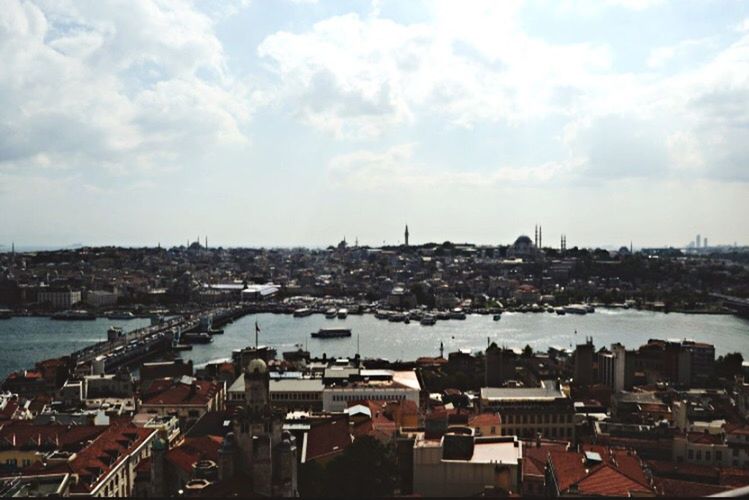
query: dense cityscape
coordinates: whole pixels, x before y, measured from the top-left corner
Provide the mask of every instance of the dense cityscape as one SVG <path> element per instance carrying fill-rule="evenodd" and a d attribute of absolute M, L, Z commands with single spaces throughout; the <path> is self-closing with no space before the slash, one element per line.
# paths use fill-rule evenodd
<path fill-rule="evenodd" d="M 332 322 L 310 336 L 327 342 L 368 333 L 336 325 L 349 316 L 368 315 L 387 323 L 410 323 L 426 331 L 437 322 L 458 322 L 480 314 L 499 324 L 510 315 L 585 316 L 608 310 L 647 310 L 659 314 L 699 314 L 747 316 L 747 249 L 701 247 L 603 250 L 566 247 L 564 235 L 556 248 L 543 244 L 542 227 L 535 227 L 533 237 L 519 236 L 511 245 L 485 246 L 449 243 L 410 245 L 406 226 L 403 245 L 375 248 L 342 242 L 324 249 L 212 249 L 206 238 L 173 248 L 84 247 L 68 250 L 0 254 L 0 303 L 6 321 L 37 317 L 83 325 L 99 316 L 114 321 L 145 318 L 150 322 L 141 328 L 111 327 L 102 341 L 5 375 L 0 407 L 2 494 L 6 496 L 517 496 L 694 496 L 728 492 L 749 485 L 749 368 L 740 351 L 716 356 L 715 346 L 704 341 L 650 338 L 643 346 L 597 345 L 586 335 L 573 348 L 513 349 L 489 340 L 484 350 L 428 348 L 417 359 L 389 359 L 375 353 L 328 357 L 299 346 L 280 352 L 257 319 L 244 333 L 245 347 L 226 352 L 224 360 L 195 365 L 183 356 L 218 339 L 234 321 L 269 313 L 301 318 L 320 314 Z"/>

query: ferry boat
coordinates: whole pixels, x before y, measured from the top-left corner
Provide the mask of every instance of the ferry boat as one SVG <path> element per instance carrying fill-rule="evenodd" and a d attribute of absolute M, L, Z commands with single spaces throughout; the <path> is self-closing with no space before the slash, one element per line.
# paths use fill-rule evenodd
<path fill-rule="evenodd" d="M 65 311 L 54 314 L 51 317 L 51 319 L 56 320 L 87 320 L 91 321 L 96 319 L 96 316 L 94 314 L 84 310 L 73 310 L 69 311 Z"/>
<path fill-rule="evenodd" d="M 431 326 L 436 324 L 436 319 L 434 316 L 430 315 L 426 314 L 428 315 L 424 315 L 420 321 L 420 324 L 426 326 Z"/>
<path fill-rule="evenodd" d="M 312 332 L 310 337 L 323 339 L 328 338 L 332 338 L 351 337 L 352 335 L 351 329 L 347 328 L 322 328 L 316 332 Z"/>
<path fill-rule="evenodd" d="M 312 310 L 308 308 L 304 307 L 305 308 L 301 308 L 294 310 L 293 315 L 293 317 L 306 317 L 311 315 L 312 314 Z"/>
<path fill-rule="evenodd" d="M 182 334 L 181 339 L 180 337 L 181 342 L 191 344 L 204 344 L 211 343 L 213 340 L 210 334 L 203 332 L 193 332 Z"/>
<path fill-rule="evenodd" d="M 328 319 L 334 319 L 336 318 L 338 313 L 336 309 L 334 308 L 329 308 L 325 313 L 325 317 Z"/>
<path fill-rule="evenodd" d="M 130 311 L 111 311 L 106 314 L 106 318 L 112 320 L 127 320 L 134 319 L 136 315 Z"/>
<path fill-rule="evenodd" d="M 584 315 L 588 312 L 586 307 L 584 305 L 576 304 L 572 304 L 574 305 L 569 305 L 564 307 L 564 311 L 567 313 L 572 314 Z"/>
<path fill-rule="evenodd" d="M 348 315 L 348 309 L 344 308 L 338 310 L 337 315 L 339 319 L 346 319 Z"/>

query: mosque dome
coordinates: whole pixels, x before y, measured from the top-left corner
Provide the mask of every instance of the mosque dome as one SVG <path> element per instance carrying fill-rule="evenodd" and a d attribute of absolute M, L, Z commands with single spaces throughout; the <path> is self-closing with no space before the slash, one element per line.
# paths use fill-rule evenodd
<path fill-rule="evenodd" d="M 515 240 L 514 245 L 516 247 L 525 246 L 529 246 L 533 244 L 531 238 L 525 235 L 521 235 Z"/>
<path fill-rule="evenodd" d="M 267 365 L 262 359 L 256 358 L 252 360 L 248 363 L 247 373 L 252 374 L 263 374 L 267 372 Z"/>

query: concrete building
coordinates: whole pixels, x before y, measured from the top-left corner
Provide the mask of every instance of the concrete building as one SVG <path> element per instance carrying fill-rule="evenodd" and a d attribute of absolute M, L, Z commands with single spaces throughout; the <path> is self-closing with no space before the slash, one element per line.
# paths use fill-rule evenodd
<path fill-rule="evenodd" d="M 65 309 L 69 309 L 74 305 L 80 303 L 82 299 L 82 295 L 80 290 L 73 290 L 68 287 L 49 287 L 43 286 L 38 288 L 37 296 L 37 300 L 39 303 L 48 305 L 54 309 L 64 310 Z"/>
<path fill-rule="evenodd" d="M 575 352 L 574 373 L 573 380 L 576 385 L 587 386 L 593 383 L 593 372 L 594 348 L 592 338 L 586 338 L 586 342 L 583 344 L 578 344 Z"/>
<path fill-rule="evenodd" d="M 359 381 L 344 381 L 327 385 L 322 391 L 323 411 L 339 412 L 344 410 L 352 402 L 365 401 L 412 401 L 418 406 L 420 402 L 421 387 L 415 371 L 400 371 L 378 370 L 387 376 L 377 379 L 366 377 Z M 366 369 L 359 372 L 366 374 Z"/>
<path fill-rule="evenodd" d="M 543 438 L 574 440 L 575 434 L 574 416 L 575 412 L 573 401 L 562 392 L 557 381 L 551 380 L 546 380 L 541 382 L 541 387 L 524 388 L 481 388 L 480 403 L 482 411 L 491 411 L 499 413 L 502 424 L 502 434 L 507 435 L 515 435 L 526 439 L 535 438 L 539 433 Z"/>
<path fill-rule="evenodd" d="M 164 416 L 173 415 L 177 416 L 180 422 L 180 427 L 184 432 L 188 429 L 207 412 L 223 410 L 225 394 L 224 384 L 198 380 L 191 377 L 183 377 L 179 379 L 162 379 L 154 381 L 142 396 L 140 411 L 148 414 Z"/>
<path fill-rule="evenodd" d="M 486 350 L 485 355 L 485 385 L 488 387 L 501 387 L 505 382 L 516 379 L 517 354 L 511 349 L 498 347 L 496 343 L 492 343 Z"/>
<path fill-rule="evenodd" d="M 439 439 L 425 439 L 422 435 L 413 442 L 413 493 L 424 497 L 459 497 L 476 496 L 484 493 L 488 489 L 502 490 L 506 492 L 519 493 L 522 482 L 522 443 L 515 436 L 493 437 L 476 437 L 468 427 L 450 430 Z"/>

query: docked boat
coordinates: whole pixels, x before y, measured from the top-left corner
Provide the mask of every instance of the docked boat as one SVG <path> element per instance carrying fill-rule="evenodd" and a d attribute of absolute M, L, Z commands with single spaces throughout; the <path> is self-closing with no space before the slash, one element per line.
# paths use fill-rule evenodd
<path fill-rule="evenodd" d="M 350 328 L 322 328 L 316 332 L 312 332 L 310 337 L 317 338 L 334 338 L 351 337 L 352 333 Z"/>
<path fill-rule="evenodd" d="M 501 313 L 498 313 L 493 315 L 493 319 L 494 321 L 498 321 L 501 320 Z"/>
<path fill-rule="evenodd" d="M 430 315 L 424 315 L 420 321 L 420 324 L 424 326 L 431 326 L 436 324 L 436 319 L 434 316 Z"/>
<path fill-rule="evenodd" d="M 311 315 L 313 311 L 309 308 L 303 307 L 305 308 L 301 308 L 294 310 L 293 315 L 295 317 L 306 317 Z"/>
<path fill-rule="evenodd" d="M 564 311 L 567 313 L 572 314 L 584 315 L 588 313 L 586 306 L 579 304 L 572 304 L 574 305 L 569 305 L 564 307 Z"/>
<path fill-rule="evenodd" d="M 557 315 L 565 315 L 566 313 L 565 309 L 562 307 L 558 307 L 553 310 L 555 311 Z"/>
<path fill-rule="evenodd" d="M 456 308 L 451 311 L 450 316 L 449 314 L 450 319 L 464 320 L 466 319 L 466 315 L 464 311 L 460 308 Z"/>
<path fill-rule="evenodd" d="M 348 315 L 348 309 L 344 308 L 342 308 L 338 310 L 337 315 L 339 319 L 346 319 Z"/>
<path fill-rule="evenodd" d="M 9 319 L 11 319 L 12 315 L 12 311 L 5 309 L 1 310 L 0 311 L 0 320 Z"/>
<path fill-rule="evenodd" d="M 404 320 L 402 321 L 406 324 L 410 324 L 410 319 L 408 315 L 406 315 L 405 317 L 404 315 Z"/>
<path fill-rule="evenodd" d="M 210 334 L 203 332 L 189 332 L 191 333 L 186 333 L 181 336 L 181 342 L 191 344 L 204 344 L 211 343 L 213 340 Z"/>
<path fill-rule="evenodd" d="M 327 310 L 326 309 L 325 316 L 328 319 L 335 319 L 337 316 L 337 311 L 335 308 L 331 308 Z"/>
<path fill-rule="evenodd" d="M 83 320 L 94 320 L 97 318 L 94 314 L 84 310 L 72 310 L 70 311 L 65 311 L 54 314 L 51 317 L 51 319 L 56 320 L 66 320 L 70 321 Z"/>
<path fill-rule="evenodd" d="M 113 311 L 106 314 L 106 318 L 112 320 L 127 320 L 134 319 L 136 316 L 130 311 Z"/>
<path fill-rule="evenodd" d="M 387 319 L 391 316 L 391 312 L 386 310 L 377 310 L 375 313 L 375 318 L 378 319 Z"/>
<path fill-rule="evenodd" d="M 585 304 L 586 312 L 589 313 L 594 313 L 595 311 L 595 307 L 591 304 Z"/>
<path fill-rule="evenodd" d="M 406 319 L 406 315 L 401 313 L 394 313 L 389 316 L 388 321 L 391 322 L 402 322 Z"/>

